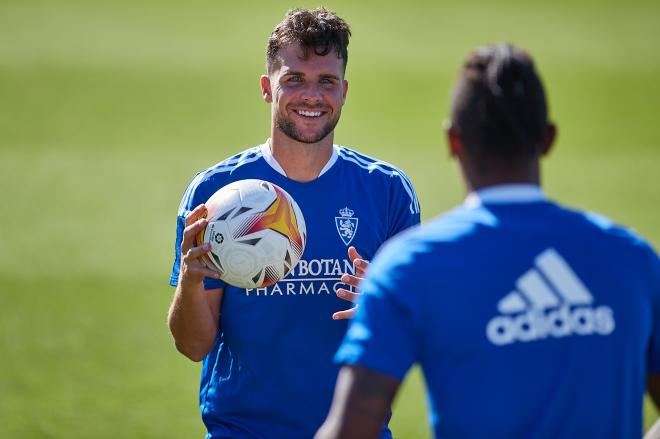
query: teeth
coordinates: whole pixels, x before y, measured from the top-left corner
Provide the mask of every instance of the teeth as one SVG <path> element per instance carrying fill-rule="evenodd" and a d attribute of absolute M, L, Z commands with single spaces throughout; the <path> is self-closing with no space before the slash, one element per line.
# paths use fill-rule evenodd
<path fill-rule="evenodd" d="M 302 110 L 297 112 L 299 113 L 299 114 L 304 116 L 311 117 L 317 117 L 321 115 L 321 112 L 317 112 L 307 111 Z"/>

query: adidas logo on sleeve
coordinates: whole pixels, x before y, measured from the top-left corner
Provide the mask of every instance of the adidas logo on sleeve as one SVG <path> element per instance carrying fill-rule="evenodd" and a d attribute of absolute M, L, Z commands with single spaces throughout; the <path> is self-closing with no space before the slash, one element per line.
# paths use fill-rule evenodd
<path fill-rule="evenodd" d="M 521 342 L 530 342 L 545 339 L 549 337 L 559 338 L 571 336 L 599 335 L 606 336 L 615 330 L 615 322 L 612 309 L 607 306 L 593 306 L 594 297 L 564 259 L 554 249 L 549 248 L 535 258 L 535 265 L 516 280 L 516 290 L 511 292 L 498 302 L 497 307 L 500 314 L 489 321 L 486 328 L 486 335 L 490 342 L 498 346 Z"/>

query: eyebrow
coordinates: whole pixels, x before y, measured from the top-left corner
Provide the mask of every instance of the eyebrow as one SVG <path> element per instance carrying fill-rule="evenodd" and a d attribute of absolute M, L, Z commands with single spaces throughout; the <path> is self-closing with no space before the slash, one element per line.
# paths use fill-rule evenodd
<path fill-rule="evenodd" d="M 292 70 L 285 73 L 284 72 L 284 76 L 289 76 L 296 75 L 305 77 L 307 76 L 304 72 L 300 71 L 294 71 Z M 326 78 L 333 79 L 339 81 L 340 77 L 336 75 L 332 74 L 321 74 L 320 77 L 322 78 Z"/>

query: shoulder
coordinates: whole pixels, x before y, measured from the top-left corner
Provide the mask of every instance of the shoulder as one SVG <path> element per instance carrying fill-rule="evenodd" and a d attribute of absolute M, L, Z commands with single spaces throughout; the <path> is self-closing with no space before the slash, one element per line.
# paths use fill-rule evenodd
<path fill-rule="evenodd" d="M 477 235 L 481 232 L 496 229 L 499 224 L 499 219 L 486 207 L 469 208 L 461 205 L 431 220 L 420 234 L 423 239 L 431 240 L 439 242 L 454 242 Z"/>
<path fill-rule="evenodd" d="M 576 215 L 580 215 L 598 235 L 599 241 L 608 245 L 602 245 L 608 254 L 614 255 L 629 268 L 633 268 L 638 273 L 649 273 L 649 278 L 654 286 L 656 294 L 660 294 L 660 257 L 651 243 L 633 230 L 618 223 L 598 213 L 574 211 Z"/>
<path fill-rule="evenodd" d="M 567 231 L 577 237 L 589 240 L 595 248 L 599 249 L 601 255 L 614 258 L 619 261 L 623 261 L 626 266 L 635 268 L 643 271 L 650 266 L 657 272 L 660 261 L 656 252 L 651 243 L 632 229 L 617 222 L 597 212 L 568 208 L 563 206 L 556 206 L 569 221 L 561 224 Z"/>
<path fill-rule="evenodd" d="M 420 225 L 409 228 L 388 241 L 379 252 L 377 256 L 386 261 L 389 270 L 394 266 L 416 266 L 427 260 L 436 260 L 446 255 L 448 264 L 452 266 L 454 262 L 464 265 L 465 261 L 457 261 L 454 256 L 457 249 L 473 242 L 479 246 L 481 231 L 497 227 L 497 219 L 485 209 L 468 209 L 460 206 Z M 433 255 L 431 259 L 426 258 L 429 253 Z"/>
<path fill-rule="evenodd" d="M 651 254 L 657 258 L 657 255 L 651 244 L 644 238 L 632 229 L 623 225 L 617 223 L 604 215 L 594 212 L 585 212 L 575 211 L 575 215 L 580 215 L 598 233 L 612 240 L 617 242 L 621 245 L 636 249 L 646 254 Z"/>
<path fill-rule="evenodd" d="M 429 273 L 437 273 L 437 269 L 430 267 L 439 265 L 438 258 L 442 256 L 437 252 L 436 245 L 429 241 L 426 231 L 427 227 L 423 225 L 417 225 L 407 229 L 389 240 L 379 249 L 369 266 L 363 287 L 363 292 L 394 297 L 411 297 L 410 289 L 414 290 L 417 294 L 426 283 Z M 437 280 L 434 274 L 430 277 Z"/>
<path fill-rule="evenodd" d="M 355 172 L 367 176 L 372 179 L 377 178 L 394 190 L 399 190 L 411 199 L 411 208 L 414 213 L 419 213 L 419 202 L 413 185 L 409 177 L 399 168 L 387 162 L 358 152 L 353 149 L 340 145 L 334 145 L 339 160 Z"/>
<path fill-rule="evenodd" d="M 363 172 L 392 177 L 397 177 L 401 176 L 409 182 L 407 175 L 401 170 L 395 166 L 389 163 L 373 157 L 360 153 L 353 149 L 340 145 L 334 145 L 338 155 L 338 159 L 343 161 L 348 164 Z"/>
<path fill-rule="evenodd" d="M 410 251 L 418 253 L 427 253 L 432 247 L 434 252 L 441 251 L 442 247 L 451 248 L 451 252 L 456 251 L 456 246 L 468 244 L 474 241 L 478 246 L 484 232 L 497 228 L 499 221 L 487 208 L 467 208 L 461 205 L 430 220 L 417 227 L 411 228 L 401 233 L 390 242 L 398 247 L 395 252 L 405 252 Z"/>
<path fill-rule="evenodd" d="M 188 185 L 180 203 L 179 210 L 179 215 L 186 213 L 197 205 L 204 202 L 216 191 L 230 182 L 234 173 L 238 170 L 255 163 L 262 158 L 262 155 L 260 146 L 256 146 L 234 155 L 198 173 Z"/>
<path fill-rule="evenodd" d="M 583 228 L 598 236 L 602 239 L 608 240 L 614 243 L 619 243 L 620 245 L 627 246 L 651 249 L 651 245 L 640 235 L 635 232 L 634 230 L 611 219 L 606 216 L 596 212 L 579 210 L 563 206 L 558 206 L 566 215 L 573 218 L 575 222 L 581 223 Z"/>

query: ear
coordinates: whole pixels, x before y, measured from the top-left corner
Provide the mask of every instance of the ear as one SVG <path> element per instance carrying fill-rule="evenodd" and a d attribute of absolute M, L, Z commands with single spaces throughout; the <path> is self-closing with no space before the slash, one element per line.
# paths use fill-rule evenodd
<path fill-rule="evenodd" d="M 452 126 L 450 121 L 445 121 L 445 127 L 448 143 L 450 156 L 454 157 L 458 157 L 462 152 L 463 148 L 463 144 L 455 128 Z"/>
<path fill-rule="evenodd" d="M 348 88 L 348 84 L 349 85 L 347 80 L 343 80 L 343 95 L 342 104 L 344 104 L 346 100 Z"/>
<path fill-rule="evenodd" d="M 263 98 L 266 103 L 272 103 L 272 92 L 270 78 L 266 75 L 261 75 L 260 80 L 260 84 Z"/>
<path fill-rule="evenodd" d="M 552 147 L 556 138 L 557 132 L 557 128 L 555 124 L 550 122 L 547 126 L 547 129 L 544 138 L 541 152 L 541 156 L 548 154 Z"/>

